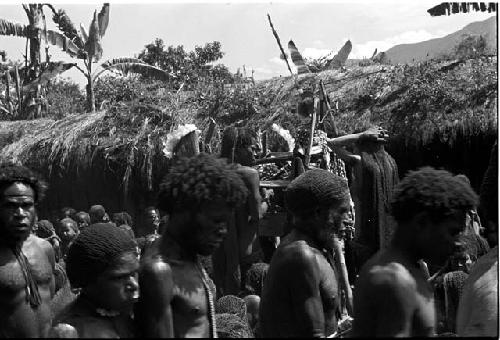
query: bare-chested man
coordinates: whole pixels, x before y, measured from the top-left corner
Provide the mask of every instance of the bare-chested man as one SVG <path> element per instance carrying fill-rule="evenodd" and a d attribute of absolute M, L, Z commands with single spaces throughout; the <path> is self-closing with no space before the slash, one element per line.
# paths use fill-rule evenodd
<path fill-rule="evenodd" d="M 465 228 L 465 213 L 477 204 L 477 196 L 468 184 L 456 178 L 449 172 L 426 167 L 409 173 L 395 189 L 391 204 L 392 214 L 398 224 L 390 246 L 374 255 L 363 267 L 355 284 L 354 301 L 354 322 L 351 335 L 355 337 L 384 336 L 389 337 L 432 336 L 435 332 L 435 308 L 432 288 L 418 262 L 422 260 L 432 263 L 443 264 L 459 245 L 457 241 L 460 234 Z"/>
<path fill-rule="evenodd" d="M 262 205 L 259 187 L 259 175 L 257 170 L 251 167 L 255 162 L 255 157 L 258 150 L 256 139 L 248 129 L 229 127 L 224 131 L 221 148 L 221 157 L 232 163 L 236 163 L 236 170 L 248 189 L 247 203 L 236 209 L 234 216 L 228 227 L 228 234 L 221 247 L 215 253 L 213 257 L 214 273 L 214 278 L 218 294 L 223 295 L 237 295 L 243 288 L 243 280 L 252 263 L 253 244 L 257 235 L 259 221 L 266 209 L 266 204 Z"/>
<path fill-rule="evenodd" d="M 42 199 L 46 186 L 32 171 L 22 166 L 11 164 L 1 164 L 0 169 L 0 337 L 43 337 L 47 336 L 51 320 L 49 304 L 54 294 L 55 287 L 54 280 L 54 272 L 55 260 L 53 248 L 49 242 L 30 233 L 35 220 L 36 210 L 35 205 Z"/>
<path fill-rule="evenodd" d="M 293 229 L 280 244 L 272 258 L 264 284 L 260 306 L 260 335 L 264 337 L 325 337 L 336 333 L 340 308 L 340 298 L 337 277 L 334 268 L 332 253 L 334 238 L 343 223 L 349 223 L 350 197 L 347 181 L 325 170 L 309 170 L 290 183 L 285 192 L 285 206 L 293 217 Z"/>
<path fill-rule="evenodd" d="M 201 154 L 191 158 L 180 159 L 171 169 L 160 186 L 159 208 L 166 211 L 170 217 L 169 224 L 160 238 L 147 248 L 141 259 L 142 264 L 139 280 L 141 294 L 135 315 L 142 335 L 147 337 L 215 337 L 215 321 L 213 298 L 208 276 L 198 260 L 198 255 L 207 256 L 213 253 L 222 242 L 227 231 L 227 223 L 233 212 L 234 206 L 245 202 L 247 193 L 244 183 L 232 168 L 224 161 L 205 154 Z"/>

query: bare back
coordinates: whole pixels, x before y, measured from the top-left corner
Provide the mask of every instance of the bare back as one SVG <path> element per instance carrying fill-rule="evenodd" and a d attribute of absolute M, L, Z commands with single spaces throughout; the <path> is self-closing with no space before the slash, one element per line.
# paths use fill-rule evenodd
<path fill-rule="evenodd" d="M 397 252 L 390 248 L 375 255 L 363 266 L 355 286 L 354 297 L 354 322 L 351 336 L 356 337 L 386 336 L 391 337 L 430 336 L 434 335 L 435 323 L 435 313 L 432 287 L 427 281 L 424 274 L 418 266 L 407 261 Z"/>
<path fill-rule="evenodd" d="M 28 261 L 34 279 L 37 284 L 41 299 L 41 304 L 37 307 L 31 307 L 26 300 L 26 282 L 19 263 L 12 250 L 4 247 L 0 249 L 0 337 L 45 337 L 48 333 L 51 323 L 51 314 L 49 305 L 54 293 L 55 286 L 54 277 L 54 256 L 52 248 L 48 242 L 31 234 L 23 244 L 22 250 Z"/>

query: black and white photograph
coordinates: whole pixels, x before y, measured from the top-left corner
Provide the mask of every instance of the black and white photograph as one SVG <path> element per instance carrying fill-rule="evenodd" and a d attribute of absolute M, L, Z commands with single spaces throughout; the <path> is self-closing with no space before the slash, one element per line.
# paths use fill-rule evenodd
<path fill-rule="evenodd" d="M 499 338 L 498 201 L 498 3 L 376 0 L 261 1 L 251 0 L 50 1 L 39 4 L 10 0 L 0 2 L 0 338 L 300 338 L 443 337 Z"/>

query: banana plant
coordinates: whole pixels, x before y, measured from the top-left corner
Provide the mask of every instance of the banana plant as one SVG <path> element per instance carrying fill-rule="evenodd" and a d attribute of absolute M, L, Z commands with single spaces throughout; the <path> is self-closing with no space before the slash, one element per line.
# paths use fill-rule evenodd
<path fill-rule="evenodd" d="M 48 44 L 56 45 L 60 47 L 64 50 L 74 48 L 71 42 L 59 33 L 46 29 L 46 25 L 45 16 L 43 10 L 44 6 L 53 7 L 49 4 L 26 4 L 22 6 L 28 18 L 28 25 L 17 23 L 13 23 L 4 19 L 0 19 L 0 35 L 11 36 L 15 36 L 26 39 L 26 43 L 25 66 L 19 69 L 17 79 L 21 83 L 16 87 L 16 91 L 21 91 L 14 97 L 18 100 L 14 116 L 20 116 L 23 114 L 27 117 L 36 115 L 40 116 L 44 89 L 40 85 L 47 83 L 41 80 L 42 73 L 50 69 L 51 74 L 58 69 L 61 73 L 69 67 L 54 67 L 55 64 L 50 64 L 48 52 Z M 46 58 L 45 63 L 41 61 L 42 42 L 45 42 L 46 50 Z M 13 79 L 14 68 L 11 68 L 10 73 Z M 58 65 L 62 65 L 65 63 L 59 62 Z M 29 86 L 34 84 L 38 84 L 35 86 Z M 47 73 L 43 76 L 46 78 Z"/>
<path fill-rule="evenodd" d="M 87 81 L 86 89 L 88 110 L 94 113 L 95 107 L 94 85 L 96 80 L 106 71 L 116 71 L 122 74 L 136 73 L 162 79 L 168 79 L 169 75 L 165 71 L 145 63 L 141 60 L 134 58 L 120 58 L 109 60 L 101 64 L 101 70 L 93 70 L 93 64 L 99 62 L 102 56 L 103 50 L 101 41 L 108 27 L 110 8 L 109 3 L 104 3 L 99 13 L 95 10 L 94 15 L 89 27 L 88 32 L 81 23 L 79 31 L 62 8 L 58 11 L 53 10 L 53 21 L 57 24 L 59 29 L 66 38 L 73 44 L 72 47 L 65 50 L 71 57 L 83 60 L 85 68 L 76 65 L 76 68 L 86 77 Z"/>

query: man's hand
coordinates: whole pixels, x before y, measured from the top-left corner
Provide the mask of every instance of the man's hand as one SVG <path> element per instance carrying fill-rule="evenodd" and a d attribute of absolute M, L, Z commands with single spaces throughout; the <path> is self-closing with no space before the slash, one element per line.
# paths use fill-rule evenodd
<path fill-rule="evenodd" d="M 360 134 L 360 138 L 368 140 L 377 141 L 381 142 L 387 140 L 389 137 L 388 131 L 380 127 L 373 127 L 366 130 Z"/>

